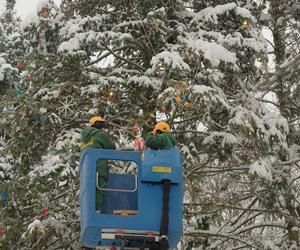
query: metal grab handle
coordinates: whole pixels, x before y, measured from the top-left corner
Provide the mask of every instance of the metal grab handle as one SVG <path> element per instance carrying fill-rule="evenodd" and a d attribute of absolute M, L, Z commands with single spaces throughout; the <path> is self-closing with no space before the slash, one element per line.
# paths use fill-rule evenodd
<path fill-rule="evenodd" d="M 137 179 L 137 175 L 135 175 L 135 185 L 134 189 L 116 189 L 104 188 L 100 188 L 98 184 L 98 172 L 96 172 L 96 186 L 98 190 L 103 191 L 108 191 L 123 192 L 135 192 L 137 189 L 137 184 L 138 186 Z"/>

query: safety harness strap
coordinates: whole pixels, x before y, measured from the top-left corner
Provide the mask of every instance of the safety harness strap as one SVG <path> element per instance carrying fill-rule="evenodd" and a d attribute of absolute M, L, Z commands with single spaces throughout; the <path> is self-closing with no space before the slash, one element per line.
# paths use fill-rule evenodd
<path fill-rule="evenodd" d="M 169 215 L 169 204 L 170 184 L 171 184 L 170 180 L 164 180 L 162 181 L 163 187 L 163 193 L 162 212 L 161 222 L 160 231 L 160 238 L 161 236 L 160 245 L 160 250 L 169 250 L 168 235 Z"/>

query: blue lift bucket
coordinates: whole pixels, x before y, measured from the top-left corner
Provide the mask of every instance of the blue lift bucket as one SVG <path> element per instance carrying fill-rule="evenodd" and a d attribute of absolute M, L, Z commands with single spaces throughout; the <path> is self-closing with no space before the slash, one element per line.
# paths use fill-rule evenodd
<path fill-rule="evenodd" d="M 182 236 L 183 226 L 183 180 L 180 153 L 177 148 L 170 150 L 146 150 L 142 152 L 136 151 L 125 151 L 88 148 L 83 151 L 80 161 L 80 212 L 81 234 L 81 244 L 86 247 L 96 248 L 103 248 L 108 247 L 137 249 L 146 248 L 155 242 L 159 242 L 160 238 L 159 234 L 162 211 L 163 188 L 161 184 L 163 180 L 170 180 L 171 183 L 169 205 L 169 215 L 168 240 L 170 249 L 175 248 Z M 104 198 L 101 213 L 97 213 L 95 208 L 96 186 L 97 185 L 96 162 L 99 160 L 132 161 L 137 165 L 138 170 L 137 175 L 123 174 L 110 174 L 108 181 L 104 190 Z M 114 211 L 122 211 L 118 214 L 114 214 Z M 136 211 L 131 214 L 127 211 Z"/>

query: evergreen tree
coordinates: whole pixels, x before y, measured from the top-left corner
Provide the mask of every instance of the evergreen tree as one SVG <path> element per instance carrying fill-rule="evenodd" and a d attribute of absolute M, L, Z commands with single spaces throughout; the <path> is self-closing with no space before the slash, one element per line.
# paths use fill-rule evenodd
<path fill-rule="evenodd" d="M 275 220 L 286 223 L 285 229 L 287 233 L 281 232 L 283 236 L 274 242 L 281 249 L 296 249 L 300 247 L 299 222 L 299 197 L 298 193 L 299 187 L 299 168 L 298 164 L 299 150 L 299 127 L 298 123 L 299 117 L 299 108 L 297 104 L 299 96 L 298 91 L 300 73 L 299 72 L 299 49 L 298 45 L 299 39 L 299 4 L 294 1 L 283 0 L 269 1 L 270 7 L 267 15 L 262 18 L 264 24 L 269 27 L 272 33 L 272 41 L 269 43 L 273 44 L 271 52 L 274 57 L 275 71 L 267 74 L 262 85 L 263 96 L 267 93 L 273 93 L 277 98 L 277 103 L 273 103 L 273 108 L 280 114 L 287 119 L 288 131 L 287 143 L 284 150 L 278 155 L 278 159 L 274 167 L 274 183 L 267 189 L 271 196 L 273 207 L 279 210 Z M 277 198 L 274 199 L 275 193 Z"/>
<path fill-rule="evenodd" d="M 13 10 L 14 9 L 15 1 L 11 0 L 7 0 L 5 12 L 1 13 L 0 20 L 0 94 L 2 95 L 8 87 L 14 86 L 18 78 L 18 68 L 22 68 L 22 63 L 23 62 L 19 61 L 23 51 L 22 42 L 19 24 L 20 20 L 16 16 Z"/>
<path fill-rule="evenodd" d="M 298 57 L 293 54 L 293 60 L 283 64 L 293 50 L 282 53 L 277 47 L 285 36 L 279 35 L 278 44 L 274 39 L 278 74 L 266 74 L 267 48 L 260 25 L 271 17 L 261 13 L 264 6 L 257 5 L 257 1 L 148 1 L 142 0 L 120 1 L 76 1 L 63 0 L 60 10 L 50 1 L 43 0 L 38 3 L 36 17 L 24 25 L 25 67 L 19 84 L 20 94 L 13 97 L 14 111 L 3 115 L 2 122 L 6 137 L 1 149 L 7 156 L 0 159 L 0 178 L 7 180 L 5 189 L 10 196 L 7 206 L 0 210 L 1 226 L 7 226 L 8 231 L 1 242 L 4 249 L 79 249 L 79 181 L 78 174 L 80 129 L 84 127 L 91 115 L 102 114 L 112 125 L 113 136 L 121 148 L 131 145 L 134 138 L 132 128 L 138 126 L 146 131 L 159 119 L 166 119 L 172 125 L 179 147 L 185 156 L 184 171 L 186 184 L 185 225 L 185 236 L 182 244 L 184 249 L 232 249 L 237 248 L 270 249 L 286 249 L 293 244 L 299 244 L 297 239 L 298 217 L 296 188 L 298 184 L 298 178 L 293 176 L 296 171 L 299 156 L 297 140 L 290 138 L 290 123 L 297 121 L 297 116 L 289 117 L 279 91 L 274 91 L 278 96 L 278 103 L 266 100 L 261 93 L 270 79 L 279 79 L 281 72 L 287 72 L 280 79 L 281 83 L 289 83 L 290 91 L 297 88 Z M 287 1 L 285 12 L 273 18 L 281 33 L 283 14 L 298 25 L 297 5 Z M 275 115 L 269 109 L 270 102 L 280 109 Z M 273 2 L 269 11 L 275 8 Z"/>

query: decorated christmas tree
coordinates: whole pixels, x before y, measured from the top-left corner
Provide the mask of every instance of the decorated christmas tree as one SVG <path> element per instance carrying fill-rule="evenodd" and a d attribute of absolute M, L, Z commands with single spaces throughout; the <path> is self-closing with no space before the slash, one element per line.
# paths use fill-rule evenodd
<path fill-rule="evenodd" d="M 132 148 L 137 134 L 143 134 L 153 127 L 156 121 L 165 120 L 170 124 L 184 158 L 183 168 L 185 179 L 185 228 L 181 249 L 296 249 L 299 245 L 299 196 L 296 192 L 299 184 L 299 138 L 297 102 L 299 98 L 299 51 L 297 46 L 299 30 L 299 6 L 291 1 L 272 1 L 259 5 L 258 1 L 147 1 L 143 0 L 125 1 L 78 1 L 63 0 L 59 8 L 50 0 L 41 0 L 34 15 L 22 22 L 22 36 L 13 39 L 23 41 L 26 51 L 21 53 L 21 59 L 1 51 L 6 64 L 10 62 L 10 71 L 5 71 L 5 79 L 12 81 L 11 86 L 17 86 L 17 92 L 9 95 L 10 110 L 1 109 L 0 174 L 2 199 L 0 206 L 0 234 L 0 248 L 7 249 L 80 249 L 79 198 L 79 177 L 80 133 L 92 115 L 100 115 L 110 122 L 109 132 L 119 148 Z M 270 42 L 274 47 L 276 68 L 271 72 L 268 67 L 268 44 L 262 31 L 267 25 L 274 31 Z M 16 53 L 20 50 L 10 45 L 11 53 Z M 22 63 L 22 70 L 16 71 L 17 63 Z M 0 36 L 6 42 L 9 34 Z M 13 6 L 14 1 L 8 1 L 6 6 Z M 15 72 L 17 77 L 7 77 Z"/>

